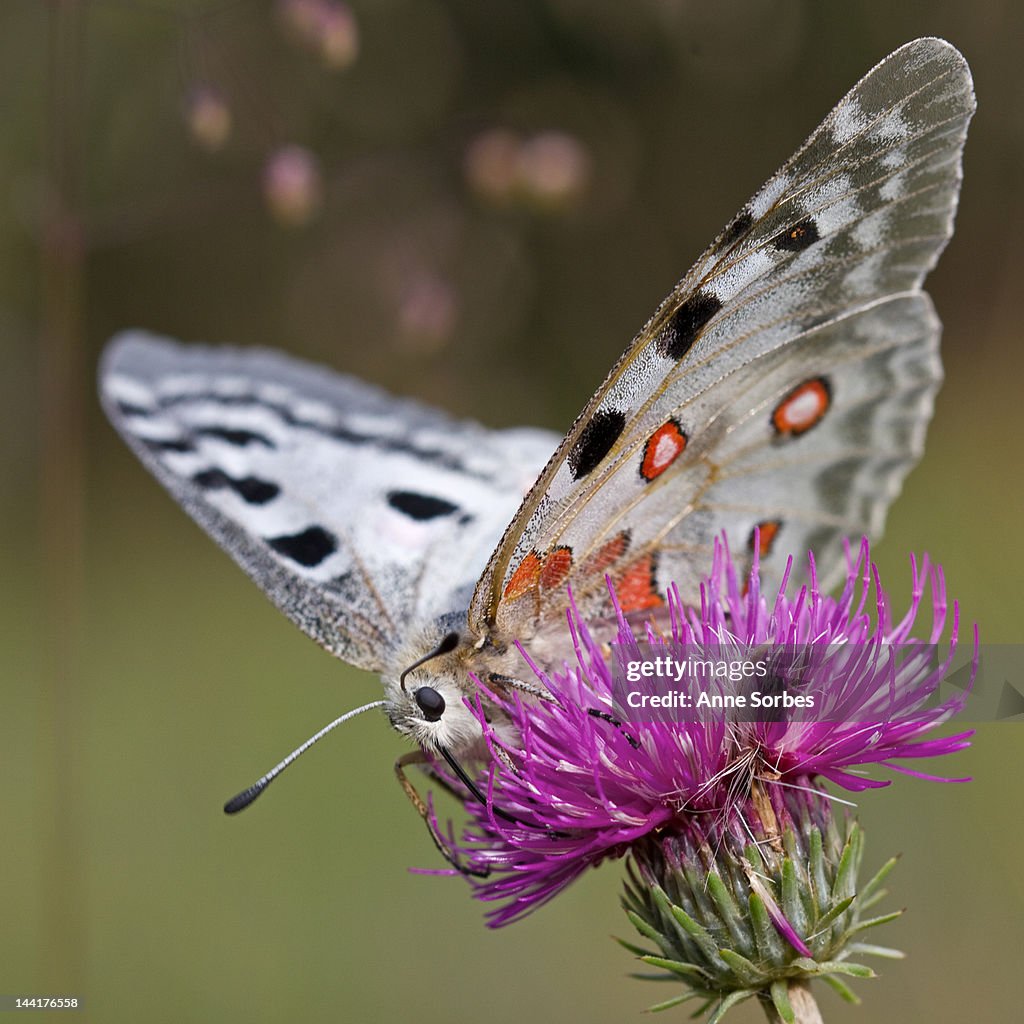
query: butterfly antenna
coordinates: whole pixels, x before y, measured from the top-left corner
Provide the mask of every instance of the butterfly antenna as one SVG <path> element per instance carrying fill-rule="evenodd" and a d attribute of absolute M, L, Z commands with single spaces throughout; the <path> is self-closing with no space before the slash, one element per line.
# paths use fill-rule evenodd
<path fill-rule="evenodd" d="M 324 736 L 342 723 L 366 711 L 383 706 L 386 702 L 378 700 L 347 712 L 321 729 L 288 755 L 255 783 L 229 800 L 224 806 L 224 813 L 234 814 L 249 806 L 267 787 L 270 783 L 301 755 Z"/>

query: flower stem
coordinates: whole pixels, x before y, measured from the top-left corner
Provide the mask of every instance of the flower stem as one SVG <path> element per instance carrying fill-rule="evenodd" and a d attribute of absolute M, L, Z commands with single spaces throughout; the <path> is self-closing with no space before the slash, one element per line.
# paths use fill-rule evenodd
<path fill-rule="evenodd" d="M 793 1015 L 792 1020 L 793 1024 L 823 1024 L 823 1019 L 811 991 L 808 981 L 794 979 L 788 983 L 787 992 Z M 765 1011 L 770 1024 L 785 1024 L 784 1018 L 780 1015 L 771 999 L 764 999 L 760 1001 Z"/>

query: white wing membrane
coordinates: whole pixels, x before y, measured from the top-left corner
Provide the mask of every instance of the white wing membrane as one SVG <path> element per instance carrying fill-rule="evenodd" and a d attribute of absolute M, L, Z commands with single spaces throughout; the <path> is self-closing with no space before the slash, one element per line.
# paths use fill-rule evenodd
<path fill-rule="evenodd" d="M 673 580 L 691 588 L 706 571 L 711 539 L 724 530 L 734 548 L 743 549 L 759 525 L 768 577 L 780 570 L 787 555 L 815 546 L 825 562 L 839 560 L 839 534 L 880 533 L 889 503 L 920 454 L 941 372 L 937 351 L 940 324 L 920 286 L 951 235 L 961 179 L 961 152 L 975 101 L 969 69 L 956 49 L 939 39 L 920 39 L 893 53 L 855 86 L 787 164 L 760 190 L 677 286 L 627 350 L 567 435 L 503 538 L 474 594 L 469 623 L 480 633 L 525 637 L 554 612 L 568 582 L 576 594 L 600 594 L 604 571 L 619 579 L 637 609 Z M 543 587 L 545 572 L 561 586 Z"/>
<path fill-rule="evenodd" d="M 534 430 L 491 431 L 392 396 L 360 382 L 271 352 L 188 347 L 133 331 L 112 341 L 100 371 L 102 403 L 115 426 L 151 471 L 288 616 L 329 651 L 355 664 L 379 671 L 392 664 L 388 653 L 406 642 L 411 631 L 448 612 L 465 610 L 474 584 L 503 529 L 556 444 L 557 436 Z"/>
<path fill-rule="evenodd" d="M 394 669 L 416 630 L 446 613 L 469 611 L 464 651 L 499 653 L 562 620 L 568 586 L 585 615 L 608 613 L 606 575 L 613 577 L 625 612 L 656 609 L 673 580 L 691 600 L 708 567 L 713 540 L 724 532 L 734 550 L 752 549 L 756 534 L 768 579 L 781 574 L 788 555 L 815 550 L 826 584 L 841 558 L 840 536 L 881 533 L 888 507 L 920 454 L 941 374 L 938 318 L 921 285 L 952 233 L 961 177 L 961 153 L 975 102 L 969 69 L 959 52 L 940 39 L 918 39 L 883 60 L 849 92 L 791 159 L 748 203 L 659 307 L 558 445 L 556 436 L 533 430 L 493 432 L 272 352 L 187 347 L 133 332 L 114 340 L 101 366 L 101 392 L 108 415 L 142 460 L 287 615 L 330 651 L 364 668 Z"/>
<path fill-rule="evenodd" d="M 750 544 L 753 525 L 771 531 L 770 543 L 762 544 L 762 561 L 771 579 L 781 576 L 789 552 L 837 552 L 843 537 L 880 534 L 888 507 L 923 450 L 924 437 L 941 371 L 937 348 L 939 324 L 927 295 L 916 293 L 883 300 L 800 336 L 786 348 L 762 356 L 749 373 L 745 368 L 699 397 L 702 409 L 693 411 L 707 426 L 694 441 L 693 459 L 703 464 L 706 479 L 692 506 L 704 527 L 705 546 L 723 529 L 737 547 Z M 774 411 L 793 387 L 795 365 L 806 375 L 843 382 L 832 388 L 829 412 L 806 436 L 782 438 L 766 427 Z M 685 518 L 664 526 L 664 551 L 658 570 L 691 590 L 706 573 L 707 557 L 692 558 L 693 536 Z M 827 588 L 844 567 L 833 558 L 820 576 Z"/>

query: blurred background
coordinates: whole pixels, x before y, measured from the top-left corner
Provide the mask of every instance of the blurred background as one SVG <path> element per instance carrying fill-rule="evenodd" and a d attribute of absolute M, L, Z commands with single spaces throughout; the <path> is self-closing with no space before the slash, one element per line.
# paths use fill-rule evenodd
<path fill-rule="evenodd" d="M 328 658 L 286 621 L 141 469 L 102 418 L 93 395 L 96 358 L 111 333 L 135 325 L 189 339 L 281 347 L 496 426 L 529 423 L 563 431 L 635 331 L 721 227 L 863 73 L 903 41 L 938 34 L 962 48 L 975 73 L 980 108 L 971 130 L 958 232 L 928 284 L 943 319 L 946 374 L 924 461 L 912 475 L 875 553 L 884 577 L 901 599 L 909 594 L 908 552 L 926 550 L 944 565 L 950 590 L 987 642 L 1021 643 L 1022 400 L 1021 277 L 1024 266 L 1024 89 L 1021 6 L 1008 0 L 911 4 L 649 0 L 539 0 L 502 4 L 457 0 L 291 0 L 274 3 L 201 0 L 5 0 L 0 11 L 0 409 L 1 822 L 0 993 L 80 995 L 89 1020 L 510 1021 L 628 1021 L 668 991 L 628 979 L 632 961 L 608 936 L 631 931 L 617 904 L 622 865 L 606 864 L 525 922 L 491 933 L 463 880 L 409 875 L 408 866 L 443 866 L 390 772 L 405 744 L 375 715 L 355 721 L 301 761 L 260 805 L 232 820 L 220 805 L 328 719 L 379 694 L 378 681 Z M 889 904 L 909 911 L 875 940 L 908 951 L 905 963 L 880 962 L 881 980 L 856 984 L 867 1006 L 849 1007 L 825 990 L 821 1002 L 829 1022 L 1018 1019 L 1017 960 L 1024 937 L 1021 789 L 1024 727 L 1006 723 L 982 726 L 973 748 L 935 771 L 975 776 L 970 785 L 946 786 L 906 778 L 860 799 L 869 872 L 900 851 Z M 760 1011 L 745 1005 L 729 1019 L 754 1022 Z"/>

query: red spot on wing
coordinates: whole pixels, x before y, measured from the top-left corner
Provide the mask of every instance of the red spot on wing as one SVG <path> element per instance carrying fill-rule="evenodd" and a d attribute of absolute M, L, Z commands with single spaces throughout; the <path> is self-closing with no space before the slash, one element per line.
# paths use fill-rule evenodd
<path fill-rule="evenodd" d="M 520 562 L 512 574 L 502 594 L 506 600 L 513 601 L 532 593 L 536 594 L 542 589 L 550 589 L 558 587 L 564 583 L 568 576 L 572 566 L 572 552 L 569 546 L 557 546 L 542 557 L 535 551 L 529 552 Z"/>
<path fill-rule="evenodd" d="M 622 574 L 615 583 L 615 592 L 622 610 L 628 612 L 644 610 L 664 605 L 664 597 L 657 591 L 654 576 L 655 559 L 653 554 L 648 554 L 631 564 Z"/>
<path fill-rule="evenodd" d="M 650 482 L 665 472 L 685 449 L 687 442 L 687 436 L 675 420 L 670 419 L 655 431 L 647 440 L 640 468 L 641 477 Z"/>
<path fill-rule="evenodd" d="M 630 535 L 628 530 L 622 530 L 602 545 L 592 554 L 586 558 L 580 570 L 580 576 L 586 579 L 596 576 L 603 577 L 608 570 L 616 564 L 627 552 L 630 541 Z"/>
<path fill-rule="evenodd" d="M 772 415 L 772 423 L 776 431 L 781 435 L 797 436 L 811 429 L 823 418 L 831 403 L 831 388 L 825 377 L 816 377 L 803 382 L 787 394 L 776 407 Z"/>
<path fill-rule="evenodd" d="M 770 554 L 782 524 L 782 520 L 768 520 L 756 524 L 748 539 L 748 549 L 753 553 L 757 544 L 756 552 L 761 558 Z"/>
<path fill-rule="evenodd" d="M 504 598 L 508 600 L 516 600 L 536 589 L 539 585 L 542 567 L 542 560 L 535 551 L 530 551 L 520 562 L 512 574 L 503 593 Z"/>
<path fill-rule="evenodd" d="M 541 588 L 546 589 L 557 587 L 563 584 L 569 573 L 572 563 L 572 550 L 566 546 L 558 546 L 551 551 L 544 557 L 539 577 L 539 584 Z"/>

